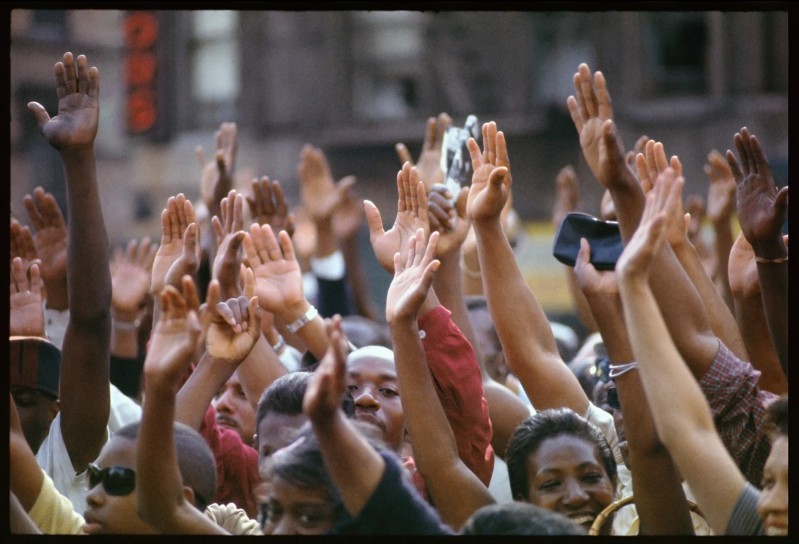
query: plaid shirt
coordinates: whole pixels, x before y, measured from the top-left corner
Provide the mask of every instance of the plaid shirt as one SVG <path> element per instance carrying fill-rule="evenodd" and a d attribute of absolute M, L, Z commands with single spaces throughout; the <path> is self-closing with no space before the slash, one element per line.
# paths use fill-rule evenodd
<path fill-rule="evenodd" d="M 759 488 L 761 481 L 764 464 L 770 452 L 771 442 L 766 433 L 764 421 L 768 404 L 777 398 L 776 394 L 760 390 L 757 385 L 761 373 L 753 368 L 751 364 L 736 357 L 720 340 L 717 354 L 699 383 L 709 403 L 718 432 L 725 446 L 748 481 Z"/>

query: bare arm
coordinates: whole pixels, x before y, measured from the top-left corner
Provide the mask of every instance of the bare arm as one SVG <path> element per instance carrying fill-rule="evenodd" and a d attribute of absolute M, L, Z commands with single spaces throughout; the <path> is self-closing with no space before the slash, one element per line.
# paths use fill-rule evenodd
<path fill-rule="evenodd" d="M 395 276 L 387 296 L 387 320 L 391 329 L 403 408 L 417 466 L 424 477 L 427 488 L 443 520 L 456 529 L 460 528 L 477 508 L 494 502 L 488 490 L 460 459 L 455 437 L 437 395 L 427 364 L 418 329 L 418 314 L 426 299 L 439 261 L 433 259 L 438 235 L 434 232 L 425 248 L 423 232 L 420 228 L 416 237 L 411 240 L 407 260 L 403 266 L 398 253 L 394 260 Z"/>
<path fill-rule="evenodd" d="M 724 301 L 733 312 L 733 298 L 729 283 L 728 268 L 729 257 L 734 241 L 731 222 L 735 201 L 735 181 L 730 168 L 723 155 L 714 149 L 708 155 L 708 161 L 703 170 L 710 180 L 710 184 L 707 200 L 707 215 L 713 226 L 715 233 L 714 247 L 716 259 L 715 283 Z"/>
<path fill-rule="evenodd" d="M 509 366 L 522 383 L 537 409 L 565 406 L 583 414 L 588 406 L 588 400 L 577 379 L 561 359 L 546 315 L 524 280 L 510 245 L 502 229 L 500 215 L 507 199 L 511 183 L 506 145 L 503 133 L 496 130 L 494 122 L 483 125 L 483 153 L 472 138 L 468 144 L 474 168 L 474 174 L 469 194 L 467 208 L 474 224 L 484 288 L 489 308 Z"/>
<path fill-rule="evenodd" d="M 679 196 L 681 177 L 675 181 L 673 171 L 667 170 L 661 178 L 662 185 L 648 197 L 646 209 L 637 233 L 630 241 L 617 265 L 622 299 L 631 343 L 639 363 L 640 375 L 659 436 L 670 452 L 678 469 L 696 494 L 700 508 L 716 534 L 723 534 L 734 506 L 746 482 L 716 432 L 710 409 L 698 384 L 687 367 L 671 339 L 653 294 L 647 283 L 650 269 L 657 264 L 655 256 L 664 241 L 665 235 L 663 211 L 674 205 Z"/>
<path fill-rule="evenodd" d="M 636 507 L 640 520 L 639 534 L 645 535 L 664 534 L 694 534 L 694 529 L 679 475 L 668 452 L 658 438 L 650 409 L 637 371 L 629 371 L 613 378 L 620 401 L 625 435 L 628 446 L 630 468 Z M 617 365 L 633 361 L 635 356 L 628 337 L 615 272 L 598 272 L 590 263 L 590 245 L 583 238 L 574 270 L 577 278 L 596 319 L 611 363 Z"/>
<path fill-rule="evenodd" d="M 188 308 L 187 303 L 177 290 L 168 285 L 161 294 L 162 317 L 154 330 L 149 351 L 145 360 L 145 397 L 137 445 L 136 484 L 136 503 L 138 515 L 162 533 L 175 534 L 226 534 L 223 530 L 188 502 L 177 460 L 174 438 L 173 424 L 175 412 L 175 395 L 179 387 L 181 376 L 190 362 L 200 329 L 196 313 Z"/>
<path fill-rule="evenodd" d="M 93 146 L 99 122 L 99 73 L 95 67 L 89 68 L 85 55 L 75 59 L 71 53 L 64 53 L 63 62 L 57 63 L 55 69 L 59 99 L 59 114 L 52 119 L 40 104 L 32 102 L 28 106 L 35 116 L 41 131 L 50 144 L 59 151 L 65 172 L 69 221 L 68 227 L 67 276 L 70 315 L 62 349 L 60 389 L 62 431 L 66 447 L 75 471 L 82 472 L 88 463 L 97 457 L 106 439 L 106 429 L 110 408 L 109 378 L 111 283 L 109 268 L 109 246 L 100 203 Z"/>

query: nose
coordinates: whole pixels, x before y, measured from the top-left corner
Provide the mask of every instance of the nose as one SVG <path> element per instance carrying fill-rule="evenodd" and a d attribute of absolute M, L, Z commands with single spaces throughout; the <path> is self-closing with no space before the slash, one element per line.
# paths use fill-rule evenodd
<path fill-rule="evenodd" d="M 380 404 L 373 393 L 372 389 L 367 386 L 363 386 L 354 399 L 355 408 L 369 409 L 376 410 L 380 408 Z"/>
<path fill-rule="evenodd" d="M 219 412 L 233 413 L 234 411 L 231 402 L 232 395 L 229 389 L 225 389 L 221 395 L 215 399 L 214 404 L 216 411 Z"/>
<path fill-rule="evenodd" d="M 777 483 L 769 488 L 762 490 L 759 498 L 758 505 L 762 519 L 771 514 L 777 515 L 786 513 L 788 509 L 788 489 Z"/>
<path fill-rule="evenodd" d="M 102 482 L 101 482 L 96 485 L 90 489 L 86 496 L 86 502 L 89 507 L 95 508 L 100 506 L 104 502 L 105 496 L 105 490 L 103 489 Z"/>
<path fill-rule="evenodd" d="M 566 483 L 565 492 L 563 498 L 563 503 L 570 506 L 580 506 L 588 501 L 588 495 L 587 493 L 577 480 L 570 480 Z"/>
<path fill-rule="evenodd" d="M 294 535 L 299 534 L 296 525 L 294 521 L 290 515 L 283 515 L 280 519 L 275 525 L 271 533 L 269 534 L 276 535 Z"/>

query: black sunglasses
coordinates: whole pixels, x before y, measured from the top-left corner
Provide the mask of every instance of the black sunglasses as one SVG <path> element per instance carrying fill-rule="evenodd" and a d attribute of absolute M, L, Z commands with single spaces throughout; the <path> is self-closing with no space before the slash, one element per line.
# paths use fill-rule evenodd
<path fill-rule="evenodd" d="M 621 406 L 616 387 L 612 387 L 607 390 L 607 403 L 612 409 L 620 410 Z"/>
<path fill-rule="evenodd" d="M 101 469 L 93 463 L 88 464 L 88 487 L 91 489 L 101 482 L 106 493 L 113 496 L 124 496 L 130 494 L 135 488 L 135 471 L 129 468 L 120 466 L 112 466 Z"/>

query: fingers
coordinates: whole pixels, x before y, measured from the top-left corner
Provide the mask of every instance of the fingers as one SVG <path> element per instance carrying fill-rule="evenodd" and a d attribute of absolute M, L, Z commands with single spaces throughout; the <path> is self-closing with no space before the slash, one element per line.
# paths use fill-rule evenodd
<path fill-rule="evenodd" d="M 196 284 L 191 275 L 186 274 L 181 279 L 181 284 L 183 295 L 187 309 L 198 311 L 200 306 L 199 296 Z"/>
<path fill-rule="evenodd" d="M 241 263 L 239 276 L 243 286 L 242 291 L 245 297 L 252 298 L 256 293 L 254 272 L 251 268 Z"/>
<path fill-rule="evenodd" d="M 584 123 L 579 104 L 576 98 L 571 94 L 567 99 L 567 106 L 572 120 L 577 130 L 578 135 L 582 130 Z"/>
<path fill-rule="evenodd" d="M 373 243 L 377 239 L 385 235 L 385 231 L 383 227 L 383 224 L 380 213 L 375 204 L 368 200 L 364 200 L 363 203 L 370 235 L 370 239 Z"/>
<path fill-rule="evenodd" d="M 750 139 L 750 147 L 752 154 L 753 163 L 758 174 L 771 179 L 772 175 L 770 169 L 769 163 L 756 136 L 752 135 Z"/>
<path fill-rule="evenodd" d="M 730 150 L 726 150 L 726 157 L 734 178 L 737 184 L 739 184 L 743 181 L 744 175 L 734 154 Z"/>
<path fill-rule="evenodd" d="M 479 167 L 483 165 L 483 157 L 481 152 L 479 146 L 474 138 L 469 138 L 467 142 L 467 147 L 469 151 L 471 160 L 472 161 L 473 171 L 477 171 Z"/>
<path fill-rule="evenodd" d="M 594 87 L 596 96 L 598 111 L 598 116 L 602 119 L 609 119 L 613 118 L 613 113 L 610 95 L 607 89 L 606 82 L 603 74 L 600 70 L 594 73 Z"/>
<path fill-rule="evenodd" d="M 285 230 L 281 230 L 278 235 L 280 247 L 282 252 L 284 260 L 296 260 L 296 258 L 291 238 Z"/>
<path fill-rule="evenodd" d="M 413 162 L 412 157 L 410 153 L 405 144 L 401 143 L 397 143 L 395 146 L 395 150 L 399 159 L 401 165 L 407 162 Z"/>

